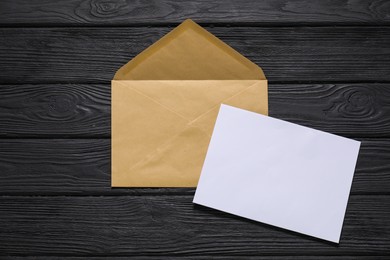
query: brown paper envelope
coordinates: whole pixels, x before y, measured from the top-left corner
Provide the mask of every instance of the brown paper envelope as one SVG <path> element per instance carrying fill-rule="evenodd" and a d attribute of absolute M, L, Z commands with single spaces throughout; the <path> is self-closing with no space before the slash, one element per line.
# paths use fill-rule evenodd
<path fill-rule="evenodd" d="M 268 114 L 267 89 L 267 80 L 121 80 L 112 80 L 112 187 L 196 187 L 221 102 L 222 103 L 263 114 Z"/>
<path fill-rule="evenodd" d="M 219 79 L 223 80 L 250 79 L 266 79 L 260 67 L 259 67 L 213 35 L 191 20 L 186 20 L 181 24 L 137 56 L 117 71 L 113 80 L 208 80 Z"/>
<path fill-rule="evenodd" d="M 112 82 L 112 187 L 195 187 L 197 183 L 220 103 L 222 102 L 256 112 L 267 114 L 268 101 L 267 92 L 267 82 L 261 68 L 256 65 L 191 20 L 187 20 L 181 24 L 137 56 L 118 70 Z"/>

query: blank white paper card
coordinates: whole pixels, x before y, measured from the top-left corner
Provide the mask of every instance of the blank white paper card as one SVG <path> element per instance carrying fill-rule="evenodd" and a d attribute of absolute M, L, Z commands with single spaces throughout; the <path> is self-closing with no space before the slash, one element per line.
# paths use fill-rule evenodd
<path fill-rule="evenodd" d="M 345 213 L 357 159 L 360 146 L 360 142 L 255 113 L 226 105 L 221 106 L 193 202 L 202 205 L 264 223 L 337 243 L 339 243 Z"/>

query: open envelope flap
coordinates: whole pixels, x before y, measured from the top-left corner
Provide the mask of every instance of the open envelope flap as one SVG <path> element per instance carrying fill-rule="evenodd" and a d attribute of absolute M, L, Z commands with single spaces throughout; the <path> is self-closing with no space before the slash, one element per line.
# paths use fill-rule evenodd
<path fill-rule="evenodd" d="M 197 24 L 191 20 L 186 20 L 181 24 L 134 58 L 129 62 L 118 70 L 114 77 L 114 80 L 209 80 L 260 79 L 266 79 L 260 67 L 255 64 Z"/>
<path fill-rule="evenodd" d="M 236 106 L 256 112 L 267 114 L 267 102 L 261 102 L 266 99 L 267 87 L 266 81 L 247 80 L 197 81 L 114 81 L 112 90 L 113 110 L 112 126 L 113 136 L 113 165 L 112 186 L 152 187 L 192 187 L 196 186 L 220 104 L 224 103 Z"/>

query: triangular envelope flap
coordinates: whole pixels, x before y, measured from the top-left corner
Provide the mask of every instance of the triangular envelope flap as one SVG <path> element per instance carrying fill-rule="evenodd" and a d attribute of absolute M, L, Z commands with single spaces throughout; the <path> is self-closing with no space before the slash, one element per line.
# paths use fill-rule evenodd
<path fill-rule="evenodd" d="M 179 134 L 188 124 L 188 120 L 181 117 L 171 111 L 164 108 L 159 104 L 152 101 L 147 97 L 141 94 L 119 81 L 113 81 L 112 96 L 112 144 L 114 148 L 112 160 L 114 165 L 118 162 L 122 165 L 126 164 L 130 165 L 136 163 L 142 159 L 148 154 L 164 143 L 175 135 Z M 131 149 L 128 147 L 137 147 L 137 149 Z"/>
<path fill-rule="evenodd" d="M 194 120 L 203 114 L 214 108 L 218 108 L 221 102 L 232 97 L 247 89 L 258 82 L 257 80 L 187 80 L 183 81 L 173 80 L 154 80 L 148 81 L 140 80 L 130 81 L 119 81 L 123 84 L 146 96 L 158 104 L 178 114 L 189 121 Z"/>
<path fill-rule="evenodd" d="M 242 109 L 266 115 L 268 115 L 268 101 L 266 97 L 267 95 L 267 83 L 264 81 L 257 81 L 256 83 L 251 85 L 243 91 L 240 92 L 222 101 L 222 103 L 228 105 L 241 108 Z M 207 134 L 211 136 L 213 130 L 220 106 L 219 105 L 211 109 L 207 112 L 203 114 L 191 123 L 192 126 L 198 127 L 204 131 Z"/>
<path fill-rule="evenodd" d="M 262 69 L 226 44 L 191 20 L 187 20 L 152 45 L 118 70 L 114 77 L 115 80 L 207 80 L 260 79 L 265 79 Z"/>

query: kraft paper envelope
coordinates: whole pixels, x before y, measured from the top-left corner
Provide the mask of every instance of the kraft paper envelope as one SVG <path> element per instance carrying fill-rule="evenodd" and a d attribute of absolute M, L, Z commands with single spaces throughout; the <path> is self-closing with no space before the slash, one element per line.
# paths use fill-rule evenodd
<path fill-rule="evenodd" d="M 267 82 L 261 69 L 256 65 L 195 23 L 188 19 L 144 51 L 117 71 L 112 82 L 112 187 L 196 187 L 220 105 L 223 103 L 266 115 L 268 111 Z"/>

